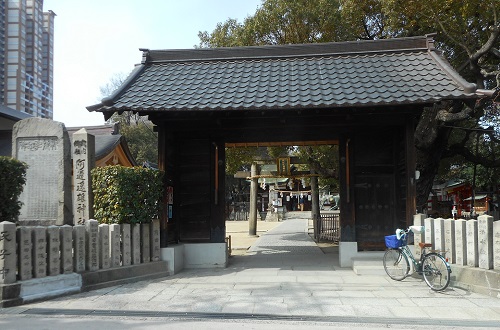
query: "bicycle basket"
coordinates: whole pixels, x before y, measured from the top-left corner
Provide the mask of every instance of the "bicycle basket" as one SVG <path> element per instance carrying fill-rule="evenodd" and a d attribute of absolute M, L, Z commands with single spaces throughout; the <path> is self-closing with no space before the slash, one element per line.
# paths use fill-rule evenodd
<path fill-rule="evenodd" d="M 397 239 L 396 235 L 388 235 L 390 236 L 385 236 L 385 243 L 387 248 L 393 248 L 393 249 L 401 247 L 404 243 L 404 241 L 403 239 L 399 240 Z"/>

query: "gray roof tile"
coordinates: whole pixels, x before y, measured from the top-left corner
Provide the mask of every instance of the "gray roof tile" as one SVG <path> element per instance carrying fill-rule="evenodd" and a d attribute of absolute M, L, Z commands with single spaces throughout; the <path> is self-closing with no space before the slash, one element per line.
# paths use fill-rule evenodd
<path fill-rule="evenodd" d="M 434 49 L 432 41 L 426 37 L 398 39 L 364 42 L 277 46 L 161 51 L 144 51 L 144 62 L 134 71 L 127 81 L 115 94 L 96 105 L 87 107 L 92 111 L 112 112 L 122 110 L 168 111 L 262 109 L 357 107 L 417 103 L 430 103 L 444 99 L 465 98 L 475 97 L 475 86 L 464 81 Z"/>

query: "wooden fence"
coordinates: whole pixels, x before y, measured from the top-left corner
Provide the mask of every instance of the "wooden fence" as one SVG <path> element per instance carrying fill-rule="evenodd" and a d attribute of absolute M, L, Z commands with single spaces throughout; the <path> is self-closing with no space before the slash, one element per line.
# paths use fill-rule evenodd
<path fill-rule="evenodd" d="M 321 220 L 319 226 L 319 240 L 326 240 L 336 242 L 340 242 L 340 220 L 338 212 L 337 214 L 321 214 L 320 218 Z"/>
<path fill-rule="evenodd" d="M 71 273 L 77 273 L 126 266 L 160 260 L 160 243 L 159 222 L 155 221 L 150 224 L 132 225 L 127 224 L 117 225 L 98 224 L 97 220 L 88 220 L 84 225 L 68 226 L 70 225 L 56 226 L 17 227 L 13 222 L 0 222 L 0 284 L 10 284 L 19 281 Z"/>

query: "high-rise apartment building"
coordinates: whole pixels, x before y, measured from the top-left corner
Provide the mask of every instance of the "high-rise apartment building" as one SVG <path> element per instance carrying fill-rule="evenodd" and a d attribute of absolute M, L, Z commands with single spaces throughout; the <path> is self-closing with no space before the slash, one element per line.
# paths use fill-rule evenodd
<path fill-rule="evenodd" d="M 37 117 L 48 118 L 53 118 L 53 59 L 54 23 L 55 13 L 51 11 L 43 12 L 43 0 L 0 0 L 0 103 L 8 107 Z"/>

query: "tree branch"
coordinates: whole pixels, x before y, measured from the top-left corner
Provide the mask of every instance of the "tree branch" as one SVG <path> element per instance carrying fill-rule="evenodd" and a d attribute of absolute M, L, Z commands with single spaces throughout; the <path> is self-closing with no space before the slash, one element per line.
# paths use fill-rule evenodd
<path fill-rule="evenodd" d="M 476 155 L 467 148 L 459 144 L 455 144 L 450 146 L 446 152 L 447 155 L 460 155 L 466 159 L 466 160 L 476 164 L 479 164 L 489 168 L 500 168 L 500 159 L 491 159 L 481 155 Z"/>
<path fill-rule="evenodd" d="M 489 28 L 491 32 L 489 37 L 487 41 L 483 45 L 480 49 L 470 56 L 471 61 L 478 61 L 479 59 L 490 51 L 496 43 L 497 40 L 500 34 L 500 28 L 497 26 L 493 26 Z"/>

